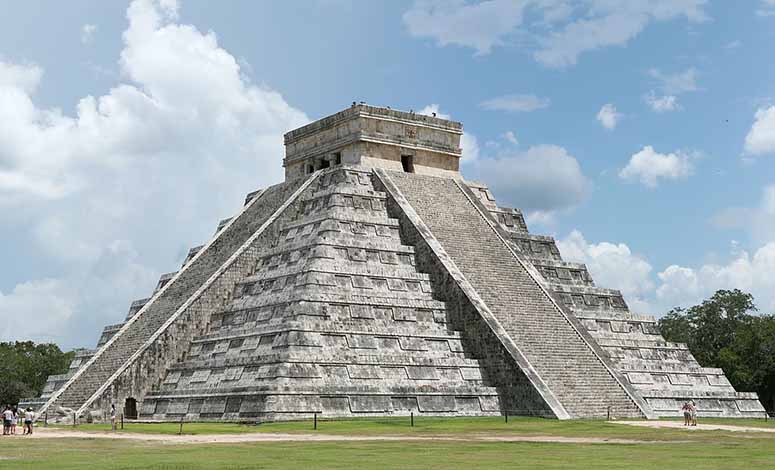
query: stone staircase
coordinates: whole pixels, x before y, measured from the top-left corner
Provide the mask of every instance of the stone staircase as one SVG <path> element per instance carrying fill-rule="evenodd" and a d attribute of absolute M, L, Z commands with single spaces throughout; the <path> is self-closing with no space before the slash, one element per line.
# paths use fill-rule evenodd
<path fill-rule="evenodd" d="M 761 418 L 765 412 L 755 393 L 737 392 L 724 375 L 721 369 L 702 367 L 693 356 L 686 345 L 666 342 L 660 334 L 655 317 L 631 313 L 620 291 L 596 288 L 593 279 L 583 264 L 564 262 L 553 238 L 530 234 L 518 210 L 497 207 L 495 199 L 485 185 L 470 182 L 466 184 L 506 234 L 509 242 L 539 273 L 544 287 L 566 311 L 567 315 L 575 317 L 581 328 L 587 332 L 590 342 L 597 345 L 610 364 L 651 409 L 656 416 L 679 416 L 682 404 L 689 400 L 694 401 L 701 415 L 709 417 L 738 417 Z"/>
<path fill-rule="evenodd" d="M 643 412 L 601 358 L 553 301 L 505 242 L 484 218 L 483 214 L 455 180 L 390 172 L 382 172 L 395 186 L 432 233 L 526 358 L 532 368 L 554 394 L 571 418 L 604 417 L 610 412 L 614 416 L 643 416 Z M 520 233 L 519 238 L 537 245 L 548 243 L 544 238 Z M 535 250 L 546 254 L 546 258 L 560 261 L 550 248 Z"/>
<path fill-rule="evenodd" d="M 181 270 L 169 278 L 161 279 L 159 288 L 152 298 L 143 304 L 97 351 L 63 386 L 52 395 L 40 411 L 41 413 L 53 406 L 75 409 L 82 409 L 113 381 L 117 375 L 143 348 L 148 346 L 148 341 L 169 325 L 180 308 L 196 294 L 210 277 L 221 267 L 288 198 L 299 184 L 281 184 L 269 188 L 255 196 L 237 217 L 223 227 L 209 243 L 191 254 Z"/>
<path fill-rule="evenodd" d="M 156 419 L 219 420 L 274 420 L 308 418 L 315 412 L 327 417 L 344 416 L 427 414 L 448 416 L 501 414 L 499 393 L 486 378 L 477 357 L 464 346 L 465 333 L 452 328 L 446 304 L 431 285 L 430 275 L 417 270 L 414 247 L 404 243 L 399 234 L 399 221 L 388 216 L 385 193 L 374 189 L 370 170 L 345 168 L 327 171 L 304 194 L 300 211 L 279 221 L 277 234 L 258 253 L 254 271 L 237 282 L 230 302 L 212 316 L 209 332 L 195 337 L 182 362 L 172 365 L 160 388 L 144 397 L 141 416 Z"/>

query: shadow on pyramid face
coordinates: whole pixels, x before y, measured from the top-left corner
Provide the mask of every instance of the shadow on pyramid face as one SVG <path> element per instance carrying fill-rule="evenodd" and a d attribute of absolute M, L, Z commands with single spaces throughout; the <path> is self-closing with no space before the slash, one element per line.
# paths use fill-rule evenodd
<path fill-rule="evenodd" d="M 213 240 L 191 250 L 180 270 L 162 276 L 151 298 L 134 302 L 124 323 L 106 327 L 95 351 L 82 351 L 66 376 L 51 377 L 38 404 L 51 410 L 71 408 L 82 415 L 89 410 L 109 410 L 112 403 L 145 418 L 172 420 L 270 420 L 308 418 L 315 412 L 327 417 L 377 416 L 419 414 L 449 416 L 520 414 L 567 418 L 623 416 L 670 416 L 678 413 L 681 401 L 694 396 L 701 413 L 723 416 L 754 416 L 762 410 L 754 394 L 737 393 L 719 370 L 700 367 L 684 345 L 666 343 L 657 332 L 654 319 L 630 313 L 619 291 L 597 288 L 585 266 L 563 261 L 552 238 L 530 234 L 520 210 L 499 207 L 486 186 L 463 181 L 458 172 L 462 126 L 452 121 L 363 105 L 355 106 L 286 134 L 285 182 L 247 195 L 242 211 L 219 223 Z"/>

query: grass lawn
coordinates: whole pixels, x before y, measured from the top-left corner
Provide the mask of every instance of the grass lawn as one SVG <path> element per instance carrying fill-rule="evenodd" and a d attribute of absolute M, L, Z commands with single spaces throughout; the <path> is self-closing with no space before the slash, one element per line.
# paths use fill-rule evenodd
<path fill-rule="evenodd" d="M 390 417 L 340 420 L 318 420 L 318 433 L 341 435 L 376 436 L 390 435 L 423 436 L 504 435 L 582 437 L 615 438 L 646 440 L 683 439 L 694 439 L 694 433 L 688 434 L 683 430 L 665 429 L 653 429 L 619 425 L 598 420 L 583 420 L 563 421 L 539 418 L 511 417 L 507 423 L 500 417 L 451 418 L 415 417 L 413 428 L 409 418 L 394 418 Z M 314 433 L 312 420 L 247 425 L 226 423 L 183 423 L 183 434 L 191 435 L 204 434 L 271 433 Z M 162 434 L 178 434 L 180 427 L 178 423 L 136 423 L 127 421 L 123 432 Z M 745 420 L 715 419 L 711 421 L 720 424 L 769 426 L 772 422 Z M 76 428 L 81 431 L 101 432 L 110 430 L 110 424 L 83 424 Z M 733 433 L 718 432 L 729 435 Z"/>
<path fill-rule="evenodd" d="M 577 437 L 601 437 L 659 441 L 634 444 L 595 443 L 591 444 L 515 442 L 439 441 L 380 441 L 294 442 L 221 444 L 173 444 L 130 440 L 88 439 L 69 438 L 28 440 L 17 438 L 0 441 L 6 460 L 0 459 L 0 468 L 47 468 L 70 469 L 94 468 L 221 469 L 266 468 L 289 469 L 310 468 L 333 469 L 456 469 L 571 468 L 684 469 L 775 468 L 775 436 L 759 433 L 740 433 L 637 428 L 596 421 L 561 421 L 513 417 L 508 424 L 497 418 L 416 419 L 414 429 L 403 419 L 354 420 L 319 423 L 318 434 L 452 436 L 463 438 L 478 435 L 531 435 Z M 185 423 L 183 432 L 206 434 L 253 432 L 312 433 L 311 421 L 244 426 L 229 424 Z M 177 424 L 147 424 L 133 423 L 126 426 L 125 432 L 177 433 Z M 106 427 L 98 425 L 81 425 L 80 430 L 102 431 Z M 740 421 L 724 420 L 724 424 L 736 424 Z"/>

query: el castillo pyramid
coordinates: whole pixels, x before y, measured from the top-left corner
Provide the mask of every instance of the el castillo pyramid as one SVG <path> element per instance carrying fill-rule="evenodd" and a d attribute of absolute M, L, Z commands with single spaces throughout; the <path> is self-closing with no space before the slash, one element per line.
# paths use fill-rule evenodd
<path fill-rule="evenodd" d="M 461 123 L 356 103 L 350 108 L 285 134 L 285 182 L 249 194 L 239 213 L 219 223 L 213 239 L 191 250 L 179 271 L 162 275 L 152 297 L 133 302 L 123 323 L 106 326 L 95 350 L 80 350 L 67 375 L 49 377 L 44 394 L 33 406 L 48 419 L 100 419 L 113 404 L 130 419 L 256 421 L 308 418 L 420 414 L 440 416 L 520 414 L 560 418 L 655 417 L 677 415 L 684 400 L 694 399 L 702 416 L 759 417 L 764 411 L 755 394 L 736 392 L 720 369 L 701 367 L 684 344 L 668 343 L 659 335 L 654 318 L 631 313 L 620 292 L 596 286 L 584 265 L 563 261 L 552 237 L 530 234 L 520 210 L 499 206 L 486 186 L 464 180 L 459 172 Z"/>

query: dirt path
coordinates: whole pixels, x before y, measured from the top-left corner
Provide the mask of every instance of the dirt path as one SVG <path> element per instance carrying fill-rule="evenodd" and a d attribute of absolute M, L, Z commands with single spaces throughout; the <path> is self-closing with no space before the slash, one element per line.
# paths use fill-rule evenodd
<path fill-rule="evenodd" d="M 698 431 L 719 430 L 737 432 L 750 432 L 775 433 L 775 428 L 770 428 L 750 426 L 729 425 L 715 424 L 704 424 L 701 422 L 696 426 L 685 427 L 682 422 L 674 421 L 610 421 L 611 423 L 642 427 L 655 428 L 685 429 L 688 431 Z"/>
<path fill-rule="evenodd" d="M 437 436 L 399 436 L 393 435 L 371 436 L 360 436 L 313 434 L 250 433 L 238 434 L 180 435 L 156 434 L 147 434 L 123 432 L 87 432 L 75 430 L 70 430 L 38 428 L 32 436 L 16 436 L 12 439 L 35 439 L 68 438 L 141 440 L 172 444 L 238 443 L 257 442 L 322 441 L 470 441 L 485 442 L 538 442 L 584 444 L 594 443 L 623 444 L 666 443 L 662 441 L 646 441 L 627 439 L 584 437 L 535 436 L 490 436 L 486 435 L 460 436 L 441 435 Z"/>

